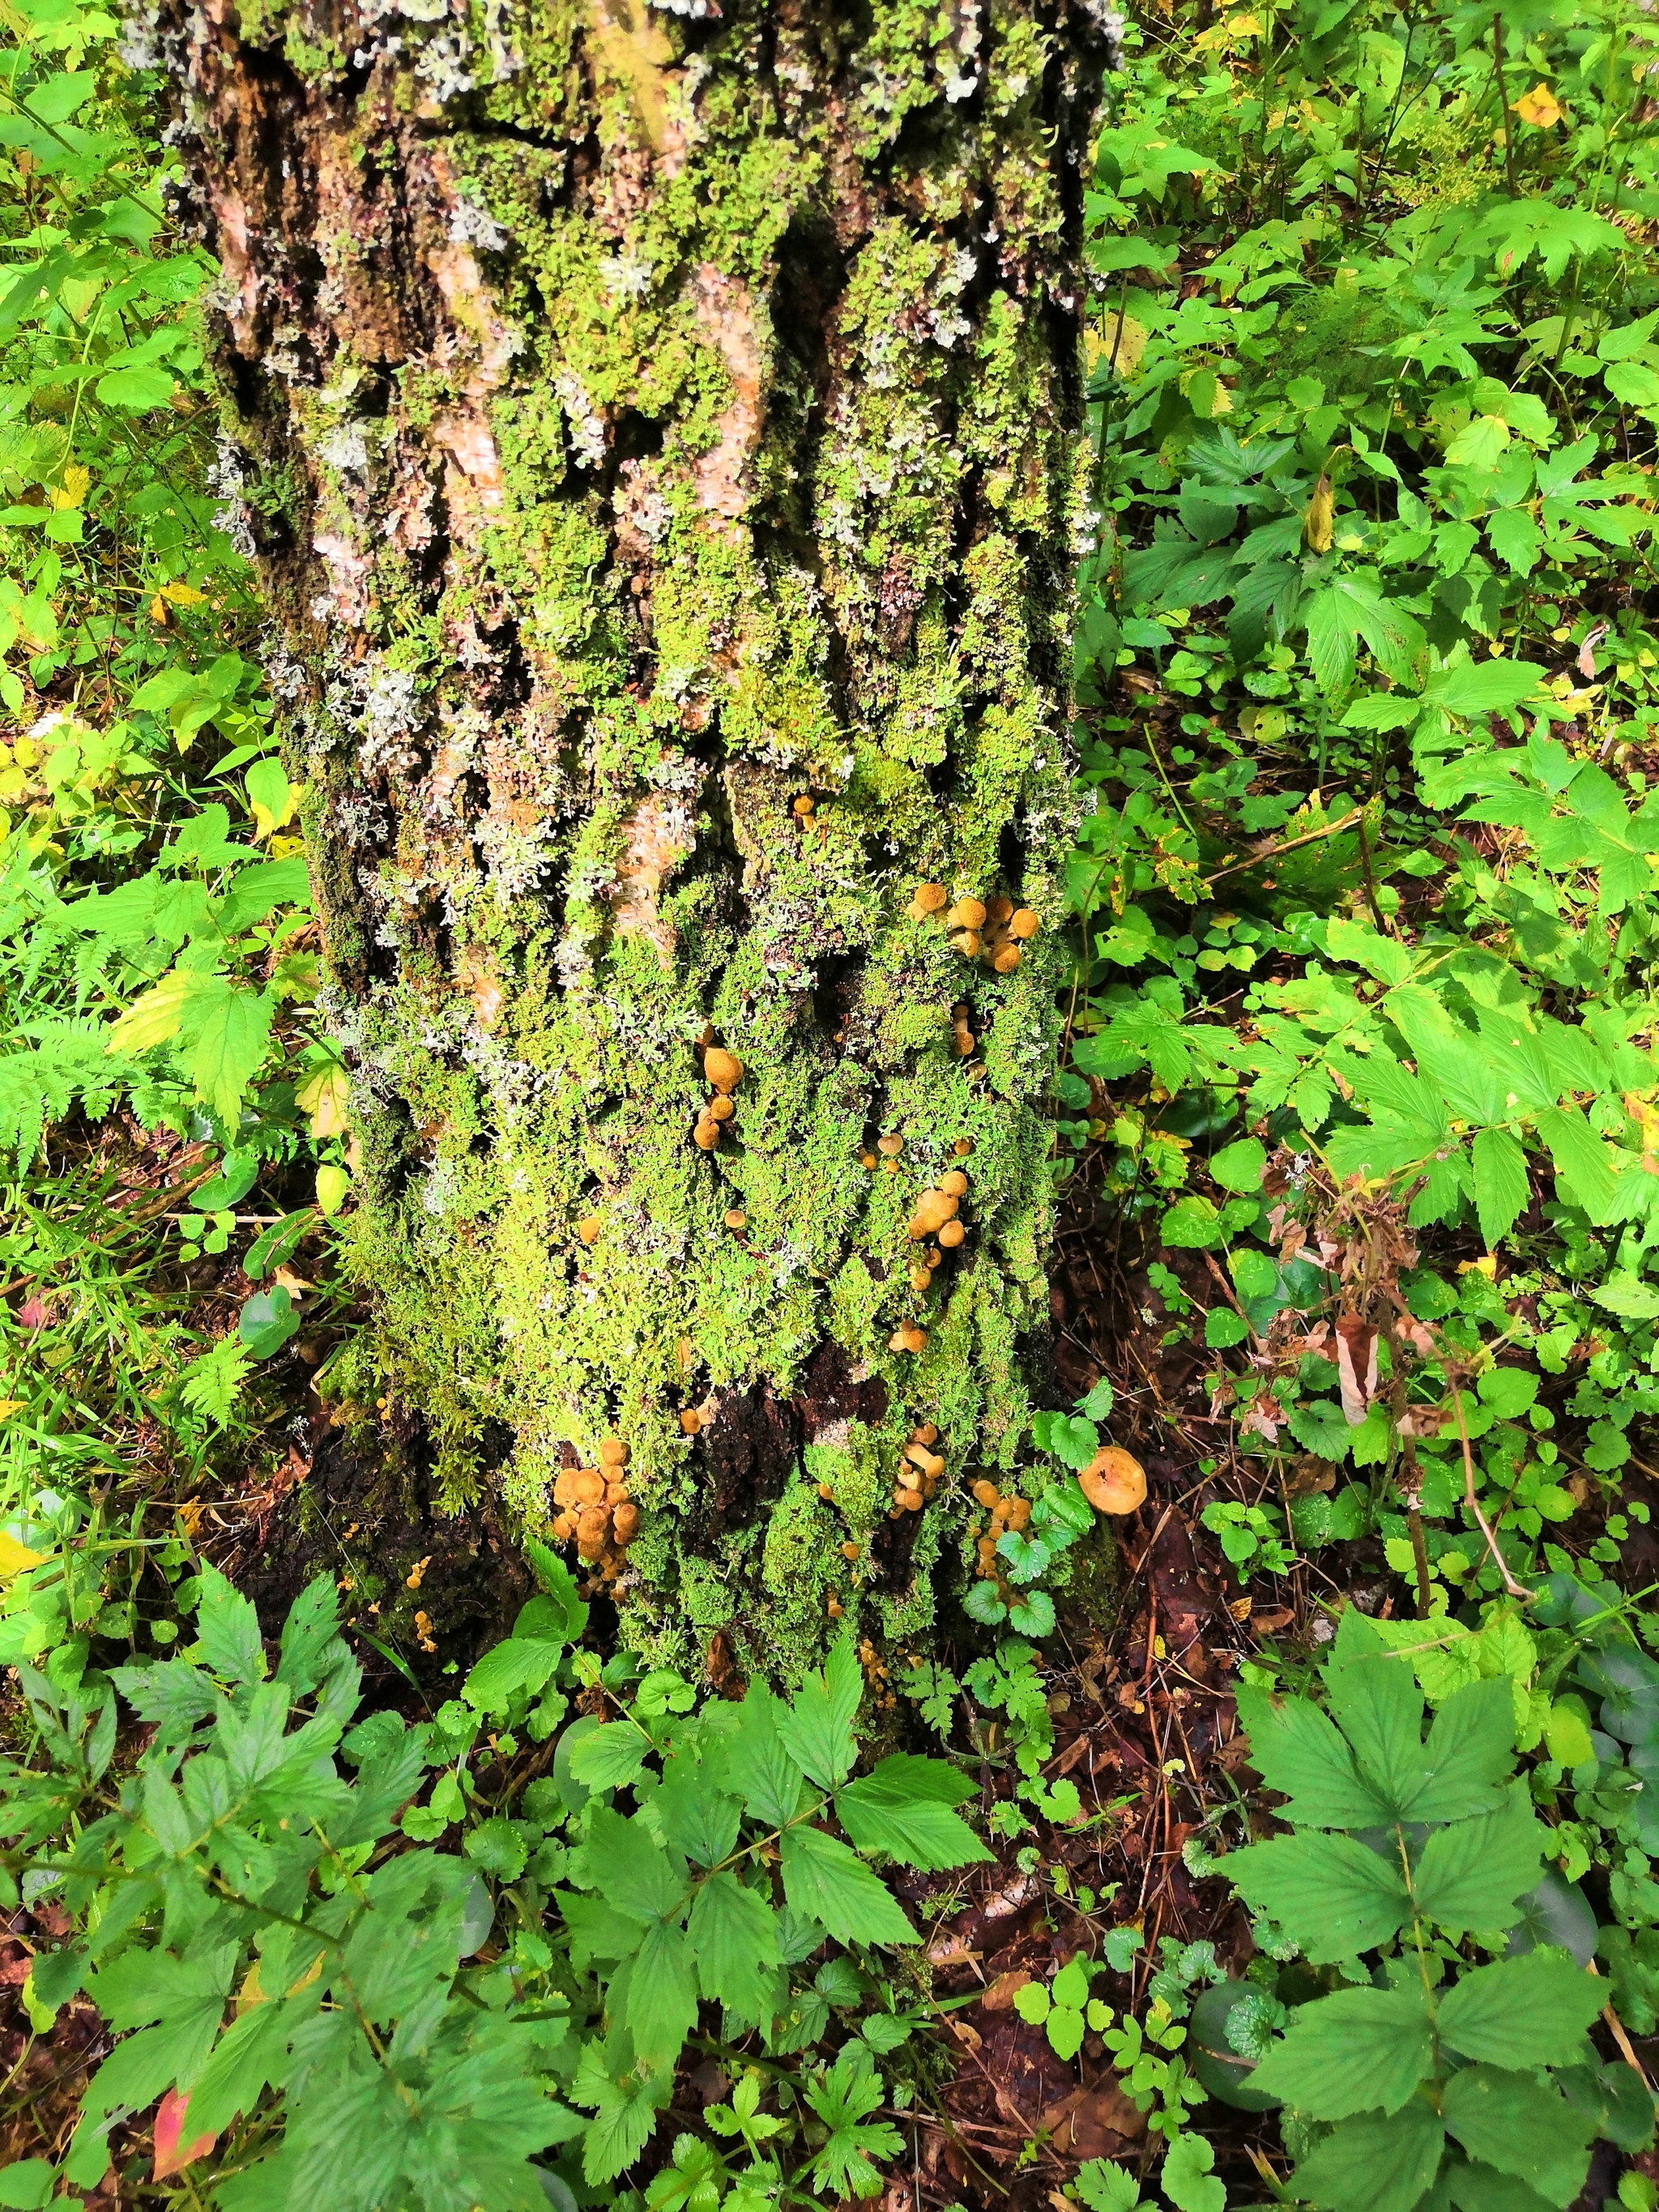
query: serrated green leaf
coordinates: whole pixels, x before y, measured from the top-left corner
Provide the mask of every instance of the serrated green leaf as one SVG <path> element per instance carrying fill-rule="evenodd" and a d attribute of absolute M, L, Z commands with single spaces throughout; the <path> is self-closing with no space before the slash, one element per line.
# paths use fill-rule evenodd
<path fill-rule="evenodd" d="M 907 1864 L 937 1871 L 989 1858 L 994 1856 L 949 1807 L 970 1793 L 971 1785 L 943 1762 L 897 1754 L 882 1762 L 873 1771 L 838 1792 L 835 1801 L 837 1817 L 848 1838 L 862 1851 L 881 1850 Z"/>
<path fill-rule="evenodd" d="M 1387 1940 L 1409 1918 L 1409 1902 L 1397 1866 L 1346 1836 L 1304 1833 L 1251 1845 L 1228 1856 L 1227 1872 L 1246 1902 L 1284 1927 L 1315 1964 L 1342 1960 Z"/>
<path fill-rule="evenodd" d="M 486 1652 L 470 1671 L 462 1687 L 461 1696 L 477 1711 L 503 1711 L 515 1696 L 539 1690 L 556 1673 L 564 1646 L 541 1638 L 508 1638 Z M 612 1723 L 611 1728 L 622 1728 L 638 1744 L 645 1743 L 638 1730 L 625 1723 Z M 642 1760 L 642 1750 L 630 1771 L 615 1778 L 630 1781 Z M 607 1782 L 592 1782 L 591 1787 L 611 1786 Z"/>
<path fill-rule="evenodd" d="M 1332 1713 L 1352 1747 L 1361 1771 L 1395 1812 L 1404 1806 L 1419 1787 L 1423 1765 L 1422 1726 L 1425 1703 L 1408 1664 L 1393 1654 L 1364 1616 L 1351 1605 L 1343 1611 L 1326 1677 Z"/>
<path fill-rule="evenodd" d="M 1530 1188 L 1524 1151 L 1516 1138 L 1503 1127 L 1487 1127 L 1476 1132 L 1471 1145 L 1475 1202 L 1481 1234 L 1487 1252 L 1493 1252 L 1530 1201 Z"/>
<path fill-rule="evenodd" d="M 777 1723 L 784 1708 L 763 1685 L 752 1682 L 737 1711 L 736 1722 L 726 1745 L 726 1768 L 727 1781 L 739 1793 L 750 1816 L 769 1827 L 782 1827 L 793 1819 L 801 1802 L 805 1779 L 802 1770 L 783 1743 Z"/>
<path fill-rule="evenodd" d="M 202 1593 L 198 1612 L 197 1655 L 211 1673 L 224 1681 L 247 1682 L 261 1680 L 267 1670 L 257 1613 L 251 1601 L 236 1591 L 219 1571 L 208 1563 L 202 1570 Z"/>
<path fill-rule="evenodd" d="M 762 1894 L 743 1884 L 730 1869 L 713 1874 L 698 1887 L 687 1928 L 703 1996 L 723 2004 L 744 2020 L 758 2024 L 765 2016 L 771 1992 L 773 1971 L 780 1962 L 776 1916 Z"/>
<path fill-rule="evenodd" d="M 851 1638 L 843 1636 L 832 1649 L 823 1674 L 807 1677 L 789 1707 L 776 1713 L 775 1724 L 780 1743 L 802 1771 L 822 1787 L 835 1787 L 850 1773 L 857 1754 L 854 1725 L 866 1685 Z"/>
<path fill-rule="evenodd" d="M 1267 1787 L 1287 1796 L 1281 1817 L 1299 1826 L 1341 1828 L 1368 1828 L 1385 1824 L 1390 1817 L 1389 1803 L 1357 1771 L 1352 1750 L 1331 1721 L 1310 1698 L 1275 1698 L 1247 1686 L 1237 1692 L 1237 1715 L 1249 1740 L 1250 1759 Z"/>
<path fill-rule="evenodd" d="M 1433 2066 L 1433 2040 L 1430 2017 L 1421 1990 L 1355 1988 L 1296 2008 L 1283 2042 L 1274 2045 L 1250 2075 L 1250 2088 L 1276 2097 L 1310 2119 L 1339 2120 L 1376 2108 L 1392 2115 L 1407 2104 Z"/>
<path fill-rule="evenodd" d="M 1522 2181 L 1553 2204 L 1565 2208 L 1578 2194 L 1587 2169 L 1589 2145 L 1595 2131 L 1595 2117 L 1568 2104 L 1559 2090 L 1528 2073 L 1503 2070 L 1487 2064 L 1474 2064 L 1453 2074 L 1443 2089 L 1442 2109 L 1446 2126 L 1472 2157 Z"/>
<path fill-rule="evenodd" d="M 1425 2104 L 1413 2101 L 1389 2118 L 1350 2119 L 1338 2124 L 1296 2167 L 1293 2178 L 1295 2194 L 1327 2212 L 1412 2212 L 1435 2180 L 1444 2144 L 1443 2126 Z"/>
<path fill-rule="evenodd" d="M 689 1899 L 690 1887 L 683 1863 L 676 1863 L 639 1815 L 626 1820 L 609 1807 L 595 1802 L 589 1807 L 586 1861 L 589 1875 L 609 1905 L 633 1919 L 647 1923 L 676 1912 Z"/>
<path fill-rule="evenodd" d="M 1451 1931 L 1502 1930 L 1520 1917 L 1522 1896 L 1538 1885 L 1547 1832 L 1534 1816 L 1523 1786 L 1512 1785 L 1500 1810 L 1483 1817 L 1457 1821 L 1431 1834 L 1416 1869 L 1413 1886 L 1420 1910 Z"/>
<path fill-rule="evenodd" d="M 664 1784 L 653 1798 L 653 1808 L 669 1840 L 696 1865 L 715 1867 L 730 1854 L 737 1840 L 742 1813 L 739 1800 L 721 1787 L 710 1766 L 683 1755 L 665 1759 Z"/>
<path fill-rule="evenodd" d="M 690 1946 L 683 1929 L 667 1921 L 659 1921 L 650 1926 L 628 1967 L 626 2021 L 638 2058 L 654 2070 L 671 2069 L 697 2017 L 697 1989 Z"/>
<path fill-rule="evenodd" d="M 818 1921 L 837 1941 L 850 1944 L 908 1944 L 919 1940 L 902 1910 L 874 1872 L 846 1844 L 811 1826 L 800 1825 L 787 1829 L 781 1839 L 781 1867 L 785 1894 L 794 1911 Z"/>
<path fill-rule="evenodd" d="M 1565 1950 L 1540 1948 L 1522 1955 L 1482 1966 L 1463 1974 L 1439 2007 L 1438 2025 L 1441 2039 L 1466 2057 L 1510 2069 L 1574 2063 L 1585 2031 L 1599 2014 L 1607 1990 Z"/>
<path fill-rule="evenodd" d="M 1513 1768 L 1516 1727 L 1515 1700 L 1509 1677 L 1504 1676 L 1474 1681 L 1451 1692 L 1437 1713 L 1422 1754 L 1421 1779 L 1415 1789 L 1408 1790 L 1401 1807 L 1402 1816 L 1416 1821 L 1456 1820 L 1496 1810 L 1503 1802 L 1502 1785 Z"/>
<path fill-rule="evenodd" d="M 571 1749 L 568 1764 L 571 1775 L 592 1791 L 629 1785 L 636 1779 L 652 1747 L 650 1740 L 635 1723 L 627 1720 L 605 1723 L 584 1735 Z M 557 1645 L 540 1647 L 553 1653 L 555 1665 L 562 1648 Z M 472 1694 L 471 1676 L 466 1693 L 471 1703 L 481 1702 Z M 510 1644 L 498 1647 L 498 1650 L 511 1650 Z M 490 1653 L 481 1666 L 497 1655 Z"/>

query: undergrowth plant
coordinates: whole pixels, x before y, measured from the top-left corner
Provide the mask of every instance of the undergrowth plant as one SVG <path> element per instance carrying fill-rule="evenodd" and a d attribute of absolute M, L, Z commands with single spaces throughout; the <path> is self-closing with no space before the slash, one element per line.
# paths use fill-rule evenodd
<path fill-rule="evenodd" d="M 874 2193 L 902 2138 L 878 2110 L 907 2101 L 908 2045 L 930 2009 L 902 1963 L 918 1936 L 877 1867 L 955 1868 L 989 1856 L 954 1810 L 972 1787 L 949 1762 L 895 1753 L 858 1776 L 854 1723 L 866 1682 L 849 1644 L 788 1701 L 755 1684 L 740 1703 L 704 1702 L 678 1677 L 578 1650 L 588 1612 L 559 1561 L 534 1547 L 544 1589 L 432 1720 L 412 1728 L 386 1710 L 358 1717 L 362 1672 L 338 1632 L 332 1583 L 313 1582 L 268 1650 L 252 1607 L 210 1566 L 201 1571 L 192 1641 L 173 1656 L 109 1672 L 19 1668 L 34 1746 L 2 1773 L 8 1888 L 61 1901 L 76 1932 L 34 1957 L 24 1996 L 38 2027 L 82 1991 L 122 2039 L 91 2079 L 67 2156 L 11 2171 L 12 2203 L 96 2190 L 112 2165 L 112 2131 L 156 2100 L 155 2179 L 187 2169 L 198 2199 L 237 2212 L 280 2207 L 519 2207 L 606 2202 L 659 2129 L 688 2038 L 728 2070 L 732 2094 L 707 2113 L 707 2133 L 678 2135 L 649 2202 L 742 2208 Z M 134 1763 L 114 1765 L 125 1709 L 152 1732 Z"/>

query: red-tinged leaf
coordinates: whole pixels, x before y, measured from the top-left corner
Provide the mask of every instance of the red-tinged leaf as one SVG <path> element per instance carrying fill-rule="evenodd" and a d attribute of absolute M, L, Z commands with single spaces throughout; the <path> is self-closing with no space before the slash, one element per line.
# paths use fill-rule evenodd
<path fill-rule="evenodd" d="M 217 2137 L 208 2133 L 188 2143 L 182 2141 L 188 2108 L 188 2099 L 173 2088 L 167 2093 L 159 2105 L 154 2129 L 155 2160 L 152 2178 L 158 2182 L 173 2176 L 211 2150 Z"/>

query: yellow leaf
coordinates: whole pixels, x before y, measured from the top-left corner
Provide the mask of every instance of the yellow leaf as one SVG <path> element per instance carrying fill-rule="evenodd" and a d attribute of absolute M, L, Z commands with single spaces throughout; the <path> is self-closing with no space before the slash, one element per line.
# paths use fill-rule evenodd
<path fill-rule="evenodd" d="M 1235 39 L 1254 38 L 1261 35 L 1261 24 L 1255 15 L 1246 13 L 1229 19 L 1226 27 L 1230 35 Z"/>
<path fill-rule="evenodd" d="M 1524 122 L 1540 128 L 1549 128 L 1563 119 L 1565 111 L 1555 98 L 1547 85 L 1541 82 L 1512 105 L 1514 111 Z"/>
<path fill-rule="evenodd" d="M 167 1042 L 177 1035 L 181 1025 L 184 1003 L 199 978 L 189 972 L 175 969 L 131 1005 L 112 1026 L 106 1046 L 106 1053 L 142 1051 Z"/>
<path fill-rule="evenodd" d="M 5 1532 L 0 1530 L 0 1577 L 9 1577 L 41 1563 L 46 1555 L 39 1553 L 24 1545 Z"/>
<path fill-rule="evenodd" d="M 1330 477 L 1322 473 L 1304 515 L 1304 537 L 1309 549 L 1316 553 L 1328 552 L 1333 544 L 1334 491 Z"/>
<path fill-rule="evenodd" d="M 1091 326 L 1086 332 L 1087 363 L 1090 372 L 1103 364 L 1127 379 L 1133 374 L 1145 352 L 1150 333 L 1133 316 L 1114 314 L 1108 317 L 1101 331 Z"/>
<path fill-rule="evenodd" d="M 190 606 L 207 604 L 207 594 L 183 582 L 168 582 L 161 586 L 161 595 L 173 605 L 183 606 Z"/>
<path fill-rule="evenodd" d="M 161 595 L 158 592 L 149 603 L 148 611 L 151 619 L 161 625 L 166 626 L 169 620 L 167 605 Z"/>
<path fill-rule="evenodd" d="M 310 1115 L 313 1138 L 319 1139 L 345 1133 L 350 1127 L 349 1080 L 344 1066 L 332 1061 L 306 1079 L 296 1090 L 296 1103 Z"/>
<path fill-rule="evenodd" d="M 13 1413 L 21 1409 L 27 1401 L 8 1399 L 0 1401 L 0 1420 L 7 1418 Z"/>

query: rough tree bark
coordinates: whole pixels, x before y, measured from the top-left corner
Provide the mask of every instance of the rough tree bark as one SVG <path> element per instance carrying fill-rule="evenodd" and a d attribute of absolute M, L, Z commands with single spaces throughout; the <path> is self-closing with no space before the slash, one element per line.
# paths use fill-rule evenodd
<path fill-rule="evenodd" d="M 1081 489 L 1081 171 L 1111 18 L 1083 0 L 204 0 L 169 33 L 198 211 L 224 271 L 216 313 L 229 443 L 222 466 L 260 558 L 275 617 L 270 671 L 295 765 L 304 768 L 333 1027 L 346 1053 L 362 1146 L 351 1250 L 374 1308 L 353 1393 L 417 1410 L 453 1503 L 489 1484 L 530 1531 L 570 1534 L 571 1469 L 625 1442 L 629 1509 L 586 1523 L 637 1644 L 684 1664 L 723 1632 L 741 1664 L 798 1670 L 841 1618 L 887 1649 L 921 1636 L 974 1566 L 972 1483 L 1013 1484 L 1028 1448 L 1030 1364 L 1042 1333 L 1066 771 L 1072 541 Z M 967 1179 L 945 1236 L 908 1233 L 951 1208 L 919 1196 L 955 1170 Z M 901 1455 L 925 1424 L 938 1429 L 931 1480 Z M 971 938 L 955 902 L 990 907 Z"/>

